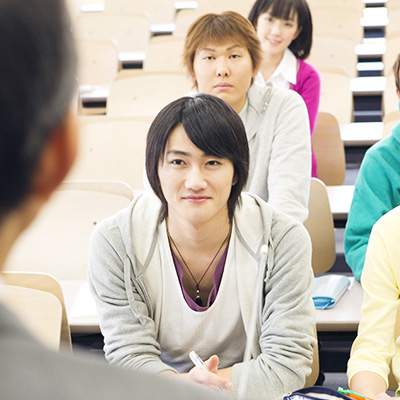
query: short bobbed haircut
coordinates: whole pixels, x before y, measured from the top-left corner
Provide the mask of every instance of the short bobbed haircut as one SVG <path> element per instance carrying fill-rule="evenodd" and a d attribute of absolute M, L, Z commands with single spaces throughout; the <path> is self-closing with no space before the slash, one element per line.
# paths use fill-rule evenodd
<path fill-rule="evenodd" d="M 398 54 L 398 55 L 395 62 L 393 66 L 393 70 L 395 82 L 396 87 L 400 92 L 400 54 Z"/>
<path fill-rule="evenodd" d="M 149 182 L 153 190 L 161 201 L 162 205 L 160 216 L 160 222 L 168 216 L 168 205 L 161 188 L 158 172 L 158 168 L 163 161 L 166 147 L 170 135 L 177 127 L 182 126 L 192 143 L 206 154 L 220 158 L 226 158 L 232 162 L 234 169 L 234 178 L 236 182 L 232 187 L 230 195 L 227 202 L 229 219 L 232 221 L 235 208 L 240 202 L 240 194 L 248 178 L 249 162 L 249 149 L 245 129 L 241 119 L 232 107 L 219 98 L 204 94 L 200 94 L 193 97 L 183 97 L 171 103 L 161 110 L 152 123 L 147 136 L 146 153 L 146 171 Z"/>
<path fill-rule="evenodd" d="M 257 0 L 254 4 L 249 14 L 248 18 L 256 29 L 259 16 L 264 13 L 269 12 L 273 18 L 286 19 L 286 20 L 297 14 L 298 23 L 298 27 L 302 28 L 300 33 L 296 39 L 292 41 L 289 48 L 297 58 L 305 60 L 309 56 L 312 45 L 312 32 L 313 34 L 312 18 L 310 10 L 306 0 Z"/>
<path fill-rule="evenodd" d="M 19 206 L 31 189 L 34 172 L 45 145 L 57 126 L 63 121 L 70 106 L 73 93 L 77 89 L 76 76 L 76 58 L 69 17 L 63 0 L 1 0 L 0 5 L 0 52 L 3 60 L 0 65 L 0 218 Z"/>
<path fill-rule="evenodd" d="M 252 61 L 253 71 L 258 70 L 262 59 L 262 52 L 260 43 L 254 28 L 248 20 L 238 13 L 231 11 L 227 11 L 220 14 L 206 14 L 195 20 L 189 28 L 185 39 L 183 55 L 183 63 L 189 73 L 193 75 L 193 65 L 196 52 L 203 47 L 210 44 L 222 45 L 228 42 L 232 42 L 248 49 Z"/>

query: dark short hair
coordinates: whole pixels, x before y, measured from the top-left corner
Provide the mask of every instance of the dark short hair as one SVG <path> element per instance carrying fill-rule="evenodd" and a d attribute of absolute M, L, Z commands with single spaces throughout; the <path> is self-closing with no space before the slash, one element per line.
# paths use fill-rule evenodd
<path fill-rule="evenodd" d="M 398 54 L 398 55 L 395 62 L 393 66 L 393 70 L 395 82 L 396 87 L 400 92 L 400 54 Z"/>
<path fill-rule="evenodd" d="M 209 13 L 199 17 L 190 26 L 186 35 L 183 54 L 183 63 L 190 74 L 193 73 L 193 67 L 196 51 L 200 49 L 201 47 L 212 43 L 219 44 L 231 41 L 247 49 L 252 61 L 253 70 L 258 70 L 262 59 L 262 52 L 260 43 L 254 28 L 248 20 L 238 13 L 231 11 L 226 11 L 219 14 L 215 14 Z"/>
<path fill-rule="evenodd" d="M 160 216 L 161 221 L 168 216 L 168 205 L 162 191 L 158 174 L 158 168 L 163 159 L 167 142 L 171 134 L 177 126 L 182 126 L 192 143 L 206 154 L 217 157 L 229 159 L 233 164 L 236 183 L 232 187 L 228 202 L 228 212 L 230 220 L 232 220 L 235 207 L 240 200 L 240 194 L 247 180 L 249 165 L 249 149 L 245 129 L 240 117 L 229 105 L 219 98 L 204 94 L 200 94 L 193 97 L 183 97 L 171 103 L 161 110 L 152 123 L 149 129 L 146 148 L 146 172 L 151 187 L 162 203 L 162 208 Z"/>
<path fill-rule="evenodd" d="M 289 48 L 297 58 L 305 60 L 309 56 L 312 45 L 312 33 L 313 29 L 311 12 L 307 3 L 305 0 L 257 0 L 254 4 L 249 14 L 248 18 L 255 28 L 257 29 L 257 22 L 260 15 L 267 12 L 270 12 L 272 17 L 283 19 L 289 19 L 293 13 L 296 13 L 298 18 L 298 27 L 302 29 L 297 38 L 290 44 Z"/>
<path fill-rule="evenodd" d="M 0 52 L 2 59 L 0 68 L 0 218 L 19 205 L 31 188 L 32 178 L 37 162 L 45 144 L 53 130 L 64 119 L 76 86 L 75 69 L 76 65 L 74 48 L 71 31 L 71 27 L 66 9 L 62 0 L 0 0 Z"/>

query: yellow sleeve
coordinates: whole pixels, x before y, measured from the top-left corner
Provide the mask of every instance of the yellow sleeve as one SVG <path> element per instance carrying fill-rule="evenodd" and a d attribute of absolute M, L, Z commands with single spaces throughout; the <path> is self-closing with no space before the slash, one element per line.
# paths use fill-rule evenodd
<path fill-rule="evenodd" d="M 358 331 L 358 335 L 353 344 L 347 371 L 349 382 L 356 373 L 363 371 L 375 372 L 383 378 L 387 384 L 390 362 L 395 352 L 395 328 L 397 312 L 399 305 L 400 250 L 400 207 L 382 217 L 373 228 L 368 245 L 365 264 L 361 279 L 362 286 L 364 290 L 364 297 Z"/>

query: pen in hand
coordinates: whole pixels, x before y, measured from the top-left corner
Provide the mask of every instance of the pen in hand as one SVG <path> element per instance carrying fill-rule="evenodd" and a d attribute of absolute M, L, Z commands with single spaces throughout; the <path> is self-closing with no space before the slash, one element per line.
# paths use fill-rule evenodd
<path fill-rule="evenodd" d="M 191 360 L 195 366 L 200 368 L 207 372 L 209 371 L 208 369 L 201 358 L 198 355 L 195 351 L 191 351 L 189 354 L 189 356 Z M 217 386 L 217 387 L 220 392 L 221 393 L 225 395 L 225 391 L 219 386 Z"/>
<path fill-rule="evenodd" d="M 338 392 L 343 394 L 355 400 L 372 400 L 372 399 L 365 396 L 357 393 L 351 390 L 347 390 L 340 387 L 338 387 Z"/>

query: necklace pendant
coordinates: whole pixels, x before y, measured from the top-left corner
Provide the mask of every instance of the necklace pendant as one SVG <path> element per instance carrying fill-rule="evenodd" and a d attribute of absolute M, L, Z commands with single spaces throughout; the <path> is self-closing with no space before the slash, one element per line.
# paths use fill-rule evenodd
<path fill-rule="evenodd" d="M 202 299 L 201 299 L 199 295 L 198 294 L 195 300 L 195 302 L 198 306 L 202 307 L 203 305 Z"/>
<path fill-rule="evenodd" d="M 196 283 L 196 295 L 197 293 L 196 297 L 195 302 L 198 306 L 202 307 L 203 305 L 202 299 L 200 298 L 199 294 L 200 290 L 199 287 L 199 283 Z"/>

